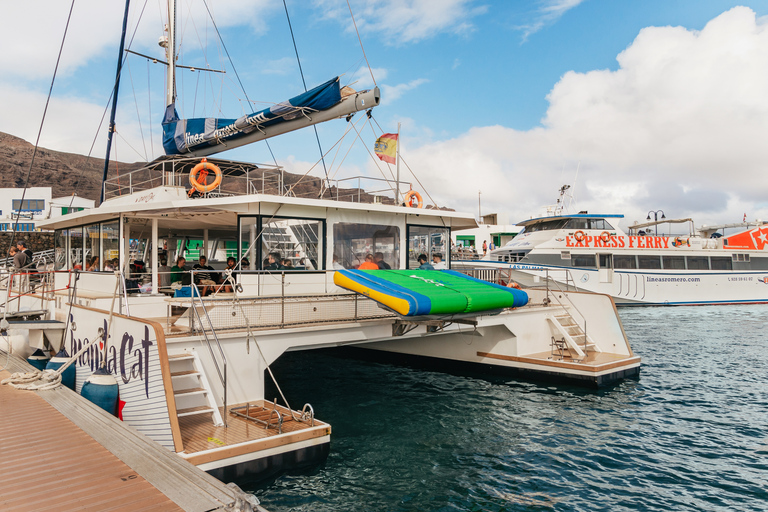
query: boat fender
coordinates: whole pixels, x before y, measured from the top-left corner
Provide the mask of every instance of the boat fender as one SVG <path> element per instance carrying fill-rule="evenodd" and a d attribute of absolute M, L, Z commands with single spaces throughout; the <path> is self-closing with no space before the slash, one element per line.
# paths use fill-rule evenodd
<path fill-rule="evenodd" d="M 194 189 L 201 193 L 206 193 L 215 190 L 222 183 L 222 173 L 219 167 L 207 161 L 207 159 L 203 158 L 200 163 L 194 166 L 191 171 L 189 179 L 191 184 Z M 210 184 L 205 184 L 205 178 L 209 169 L 215 173 L 215 180 Z M 197 176 L 201 170 L 207 171 L 201 175 L 202 180 L 198 181 Z"/>
<path fill-rule="evenodd" d="M 609 242 L 610 238 L 610 233 L 609 233 L 606 231 L 605 231 L 601 233 L 599 238 L 602 242 L 607 244 Z"/>
<path fill-rule="evenodd" d="M 585 239 L 586 235 L 584 231 L 580 230 L 577 230 L 573 235 L 576 241 L 581 242 Z"/>
<path fill-rule="evenodd" d="M 411 190 L 405 194 L 404 199 L 406 205 L 416 208 L 423 208 L 423 202 L 422 197 L 417 191 Z"/>

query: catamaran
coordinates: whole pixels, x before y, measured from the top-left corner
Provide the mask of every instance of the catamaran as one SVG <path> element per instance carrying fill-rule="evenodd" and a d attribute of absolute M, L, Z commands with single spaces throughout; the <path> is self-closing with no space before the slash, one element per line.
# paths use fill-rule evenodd
<path fill-rule="evenodd" d="M 55 270 L 36 276 L 39 284 L 32 288 L 11 275 L 5 309 L 7 331 L 26 329 L 29 350 L 64 351 L 76 366 L 75 391 L 81 391 L 88 377 L 102 367 L 118 381 L 120 418 L 147 436 L 222 480 L 236 480 L 320 460 L 328 454 L 331 426 L 317 419 L 311 405 L 293 408 L 285 395 L 270 401 L 265 395 L 265 378 L 274 379 L 269 366 L 287 351 L 353 346 L 400 360 L 429 360 L 445 367 L 459 364 L 484 373 L 499 373 L 600 386 L 638 375 L 641 361 L 631 350 L 610 296 L 545 287 L 517 290 L 497 285 L 500 276 L 492 270 L 470 276 L 449 271 L 418 270 L 417 256 L 434 249 L 444 253 L 449 264 L 451 230 L 477 226 L 472 214 L 401 204 L 399 185 L 388 183 L 389 193 L 337 188 L 325 197 L 301 197 L 281 167 L 199 157 L 251 138 L 264 138 L 286 130 L 377 106 L 379 90 L 351 91 L 335 79 L 271 109 L 235 121 L 179 120 L 175 114 L 173 76 L 169 75 L 168 104 L 164 136 L 167 155 L 136 171 L 104 180 L 101 206 L 41 223 L 41 227 L 54 230 Z M 369 254 L 386 263 L 390 270 L 357 269 Z M 204 255 L 208 265 L 189 272 L 183 260 L 199 260 Z M 170 73 L 176 52 L 172 29 L 167 46 Z M 83 271 L 85 259 L 96 259 L 99 271 Z"/>

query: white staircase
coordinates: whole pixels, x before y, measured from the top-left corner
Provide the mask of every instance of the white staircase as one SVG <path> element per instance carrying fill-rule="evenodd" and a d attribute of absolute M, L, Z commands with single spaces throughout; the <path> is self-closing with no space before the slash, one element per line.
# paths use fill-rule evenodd
<path fill-rule="evenodd" d="M 555 333 L 559 333 L 562 337 L 559 341 L 553 335 L 553 346 L 559 351 L 561 356 L 565 355 L 564 352 L 568 350 L 568 355 L 575 359 L 577 358 L 582 359 L 586 357 L 586 352 L 602 352 L 599 346 L 590 339 L 571 314 L 565 308 L 561 311 L 554 314 L 547 315 L 547 320 L 554 329 Z"/>
<path fill-rule="evenodd" d="M 173 389 L 178 417 L 211 414 L 214 425 L 219 426 L 225 426 L 211 389 L 211 387 L 197 353 L 193 348 L 182 353 L 168 356 Z"/>

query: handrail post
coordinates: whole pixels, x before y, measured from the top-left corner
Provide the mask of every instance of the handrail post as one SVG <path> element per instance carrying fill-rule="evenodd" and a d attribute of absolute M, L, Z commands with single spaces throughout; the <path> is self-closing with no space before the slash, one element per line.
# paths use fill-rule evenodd
<path fill-rule="evenodd" d="M 284 270 L 281 274 L 281 328 L 285 328 L 285 273 Z"/>

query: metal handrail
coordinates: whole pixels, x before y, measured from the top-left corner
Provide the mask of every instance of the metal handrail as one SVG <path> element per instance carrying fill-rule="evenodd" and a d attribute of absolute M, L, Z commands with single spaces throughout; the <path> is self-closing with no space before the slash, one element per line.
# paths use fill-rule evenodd
<path fill-rule="evenodd" d="M 227 420 L 227 360 L 211 320 L 197 286 L 194 282 L 191 285 L 193 289 L 192 298 L 192 309 L 199 323 L 213 362 L 220 380 L 223 386 L 224 396 L 223 395 L 224 409 L 225 413 L 224 418 L 225 427 L 228 427 Z M 199 312 L 194 306 L 195 297 L 199 298 L 199 302 L 209 326 L 221 356 L 223 365 L 223 375 L 211 343 Z"/>

